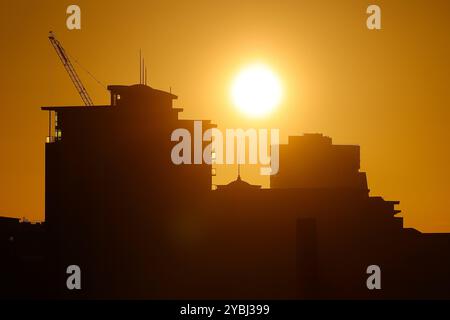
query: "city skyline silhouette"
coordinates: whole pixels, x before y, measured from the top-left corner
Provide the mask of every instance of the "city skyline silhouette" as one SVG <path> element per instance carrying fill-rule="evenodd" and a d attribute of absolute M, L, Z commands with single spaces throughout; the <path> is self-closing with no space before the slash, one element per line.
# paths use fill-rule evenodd
<path fill-rule="evenodd" d="M 37 2 L 21 1 L 0 3 L 2 94 L 0 118 L 0 299 L 59 299 L 229 300 L 428 299 L 450 299 L 450 227 L 448 124 L 450 116 L 448 21 L 450 2 L 443 0 L 368 4 L 364 1 L 230 1 L 213 3 L 201 0 L 164 2 L 140 0 L 112 3 L 102 0 L 69 5 L 45 0 Z M 368 18 L 372 10 L 379 11 L 378 18 Z"/>
<path fill-rule="evenodd" d="M 148 70 L 148 83 L 157 88 L 174 92 L 181 97 L 177 106 L 184 108 L 183 118 L 211 118 L 223 128 L 273 127 L 282 129 L 281 142 L 286 143 L 288 136 L 319 131 L 341 144 L 361 145 L 362 167 L 369 175 L 372 194 L 401 200 L 400 208 L 405 214 L 405 224 L 424 232 L 450 232 L 448 188 L 450 154 L 445 146 L 450 136 L 446 127 L 450 97 L 446 88 L 449 71 L 448 59 L 449 49 L 444 40 L 449 32 L 445 14 L 449 9 L 448 1 L 437 1 L 430 5 L 427 1 L 383 3 L 383 29 L 378 31 L 369 31 L 365 25 L 367 2 L 342 3 L 329 1 L 306 2 L 286 1 L 280 4 L 250 1 L 246 4 L 230 1 L 220 4 L 192 1 L 189 5 L 135 0 L 127 6 L 100 0 L 93 3 L 80 2 L 83 22 L 81 30 L 67 30 L 65 23 L 67 5 L 45 0 L 38 3 L 20 1 L 3 3 L 1 14 L 2 28 L 1 41 L 6 44 L 0 54 L 3 73 L 0 84 L 4 90 L 0 119 L 0 148 L 4 154 L 0 166 L 0 215 L 40 221 L 44 219 L 44 153 L 41 145 L 47 131 L 47 117 L 37 109 L 43 105 L 77 105 L 79 97 L 45 37 L 50 29 L 56 33 L 83 68 L 76 65 L 79 74 L 96 104 L 109 104 L 109 92 L 86 73 L 84 68 L 103 83 L 133 84 L 138 82 L 137 66 L 139 49 L 145 57 Z M 263 61 L 275 69 L 282 80 L 287 95 L 282 105 L 270 117 L 254 120 L 240 113 L 232 106 L 229 95 L 230 82 L 240 69 L 256 60 Z M 241 173 L 251 183 L 268 187 L 270 179 L 259 176 L 256 168 L 244 166 Z M 235 178 L 236 166 L 217 169 L 216 184 L 226 184 Z"/>
<path fill-rule="evenodd" d="M 173 107 L 174 94 L 139 84 L 131 86 L 109 85 L 111 105 L 42 107 L 49 115 L 49 136 L 45 145 L 46 159 L 46 218 L 43 224 L 32 224 L 2 217 L 0 223 L 2 263 L 0 296 L 4 298 L 68 299 L 450 299 L 450 278 L 447 271 L 450 266 L 450 234 L 423 233 L 411 228 L 404 228 L 397 201 L 370 196 L 366 173 L 360 171 L 360 146 L 333 144 L 331 138 L 316 133 L 290 137 L 288 143 L 280 145 L 280 171 L 271 177 L 271 188 L 262 188 L 242 180 L 240 172 L 231 183 L 212 189 L 212 164 L 173 164 L 169 152 L 177 142 L 169 139 L 171 131 L 181 127 L 193 132 L 195 120 L 178 119 L 180 109 Z M 80 290 L 68 290 L 68 268 L 75 265 L 82 273 Z M 373 290 L 367 286 L 368 269 L 374 266 L 382 271 L 382 287 Z M 201 120 L 205 131 L 216 126 L 209 120 Z"/>

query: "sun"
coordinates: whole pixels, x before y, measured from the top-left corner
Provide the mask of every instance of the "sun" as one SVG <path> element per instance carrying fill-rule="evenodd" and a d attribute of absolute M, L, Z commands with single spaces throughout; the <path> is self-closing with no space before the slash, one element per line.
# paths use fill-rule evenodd
<path fill-rule="evenodd" d="M 274 110 L 280 103 L 282 98 L 282 87 L 280 81 L 276 75 L 270 68 L 263 64 L 257 63 L 246 67 L 237 75 L 232 84 L 231 91 L 231 97 L 234 104 L 238 109 L 249 116 L 256 117 L 260 117 L 268 114 Z"/>

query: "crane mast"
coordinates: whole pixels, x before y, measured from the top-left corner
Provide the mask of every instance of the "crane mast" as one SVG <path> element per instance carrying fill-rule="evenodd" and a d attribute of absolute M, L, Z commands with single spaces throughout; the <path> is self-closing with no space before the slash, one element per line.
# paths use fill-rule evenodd
<path fill-rule="evenodd" d="M 69 58 L 61 44 L 55 37 L 55 36 L 51 31 L 48 37 L 50 41 L 68 74 L 76 88 L 79 94 L 86 106 L 92 106 L 94 105 L 87 91 L 81 81 Z"/>

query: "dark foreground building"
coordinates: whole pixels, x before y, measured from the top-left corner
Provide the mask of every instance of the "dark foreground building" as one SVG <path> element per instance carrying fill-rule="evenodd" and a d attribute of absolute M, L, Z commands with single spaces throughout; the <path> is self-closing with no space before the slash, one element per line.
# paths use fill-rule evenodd
<path fill-rule="evenodd" d="M 333 145 L 331 139 L 318 134 L 290 137 L 288 144 L 280 146 L 280 172 L 272 177 L 270 190 L 248 184 L 239 177 L 230 184 L 212 189 L 212 166 L 207 164 L 176 165 L 171 162 L 171 150 L 176 143 L 170 137 L 174 129 L 185 128 L 194 133 L 194 120 L 178 120 L 179 109 L 171 107 L 176 95 L 141 85 L 128 86 L 110 86 L 111 104 L 106 106 L 84 107 L 43 107 L 49 114 L 50 124 L 46 147 L 46 222 L 27 233 L 28 243 L 36 243 L 32 262 L 25 259 L 28 246 L 12 247 L 10 239 L 17 231 L 19 221 L 0 221 L 2 259 L 11 262 L 2 274 L 16 291 L 10 294 L 1 286 L 3 296 L 46 298 L 255 298 L 302 298 L 450 298 L 450 234 L 423 234 L 413 229 L 405 229 L 395 202 L 369 196 L 366 175 L 360 171 L 359 146 Z M 68 290 L 66 269 L 69 265 L 78 265 L 82 272 L 82 290 Z M 374 265 L 381 269 L 381 290 L 369 290 L 367 268 Z M 209 121 L 202 121 L 202 131 L 215 126 Z"/>

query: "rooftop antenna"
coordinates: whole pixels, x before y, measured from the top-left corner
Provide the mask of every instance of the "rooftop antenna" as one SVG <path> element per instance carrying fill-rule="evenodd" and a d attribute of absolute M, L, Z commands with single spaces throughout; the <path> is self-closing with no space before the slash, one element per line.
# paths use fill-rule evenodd
<path fill-rule="evenodd" d="M 142 54 L 142 49 L 140 49 L 139 53 L 140 65 L 139 69 L 140 75 L 140 79 L 139 84 L 143 85 L 147 85 L 147 68 L 145 65 L 145 59 Z"/>
<path fill-rule="evenodd" d="M 241 162 L 241 155 L 238 149 L 237 151 L 237 157 L 238 169 L 238 173 L 237 180 L 240 181 L 241 179 L 240 172 L 241 166 L 240 168 Z"/>
<path fill-rule="evenodd" d="M 145 67 L 145 83 L 143 84 L 147 85 L 147 67 Z"/>
<path fill-rule="evenodd" d="M 142 55 L 141 48 L 139 52 L 140 68 L 139 66 L 140 77 L 139 84 L 142 84 Z"/>

